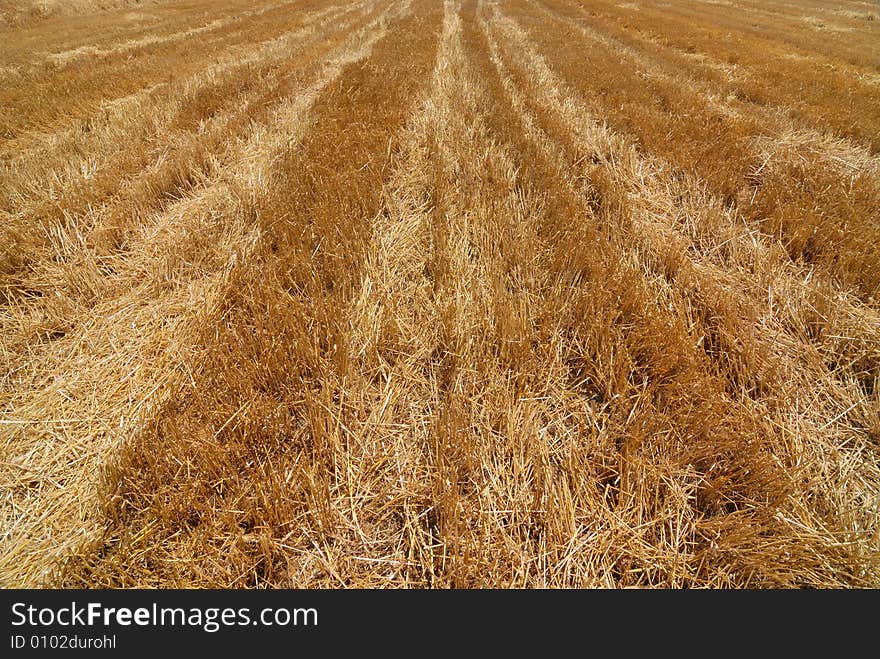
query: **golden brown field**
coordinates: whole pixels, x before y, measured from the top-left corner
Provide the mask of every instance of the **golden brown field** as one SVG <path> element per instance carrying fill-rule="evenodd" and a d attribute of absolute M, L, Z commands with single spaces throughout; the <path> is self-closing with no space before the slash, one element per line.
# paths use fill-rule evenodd
<path fill-rule="evenodd" d="M 0 585 L 7 587 L 880 587 L 880 4 L 852 0 L 0 0 Z"/>

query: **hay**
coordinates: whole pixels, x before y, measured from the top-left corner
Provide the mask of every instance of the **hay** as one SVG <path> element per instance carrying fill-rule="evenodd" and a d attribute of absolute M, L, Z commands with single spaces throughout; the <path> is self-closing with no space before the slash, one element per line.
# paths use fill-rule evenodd
<path fill-rule="evenodd" d="M 145 5 L 136 29 L 120 8 L 80 17 L 64 32 L 54 18 L 17 28 L 3 72 L 20 99 L 2 115 L 0 461 L 0 582 L 5 586 L 131 587 L 852 587 L 880 585 L 880 341 L 877 129 L 869 110 L 876 101 L 863 83 L 868 28 L 852 20 L 851 43 L 837 60 L 828 51 L 840 36 L 813 28 L 780 4 L 764 32 L 723 3 L 680 4 L 676 13 L 643 1 L 638 12 L 614 0 L 486 0 L 247 3 Z M 849 109 L 830 102 L 843 82 L 854 85 Z M 757 67 L 765 42 L 784 56 Z M 78 32 L 94 20 L 107 26 L 103 36 Z M 795 97 L 790 86 L 810 77 L 809 91 Z M 739 39 L 713 39 L 720 29 L 737 31 Z M 52 73 L 52 95 L 36 72 Z"/>

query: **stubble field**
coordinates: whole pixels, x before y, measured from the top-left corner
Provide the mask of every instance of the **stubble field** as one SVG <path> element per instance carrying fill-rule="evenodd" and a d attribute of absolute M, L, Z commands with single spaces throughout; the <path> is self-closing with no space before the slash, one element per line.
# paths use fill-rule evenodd
<path fill-rule="evenodd" d="M 880 5 L 856 0 L 444 0 L 69 0 L 0 1 L 0 585 L 95 587 L 880 587 Z"/>

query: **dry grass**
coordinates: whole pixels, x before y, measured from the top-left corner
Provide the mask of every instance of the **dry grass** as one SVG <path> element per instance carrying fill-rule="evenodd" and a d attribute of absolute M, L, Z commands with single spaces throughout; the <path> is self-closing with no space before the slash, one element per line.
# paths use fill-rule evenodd
<path fill-rule="evenodd" d="M 17 27 L 26 27 L 41 23 L 49 19 L 58 18 L 67 18 L 84 14 L 93 14 L 118 9 L 128 9 L 135 10 L 170 1 L 168 0 L 0 0 L 0 25 L 7 25 Z"/>
<path fill-rule="evenodd" d="M 880 587 L 880 168 L 875 25 L 849 3 L 816 0 L 801 12 L 788 3 L 570 0 L 362 0 L 167 2 L 80 4 L 75 18 L 52 6 L 5 16 L 0 125 L 0 496 L 0 583 L 6 586 L 157 587 Z"/>

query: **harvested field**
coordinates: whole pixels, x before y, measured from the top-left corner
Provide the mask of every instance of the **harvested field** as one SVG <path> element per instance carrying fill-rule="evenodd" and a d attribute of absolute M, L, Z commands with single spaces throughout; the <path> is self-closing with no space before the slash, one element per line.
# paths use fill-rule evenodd
<path fill-rule="evenodd" d="M 711 588 L 880 587 L 880 5 L 858 0 L 358 0 L 0 0 L 0 585 L 7 587 L 702 587 Z"/>

